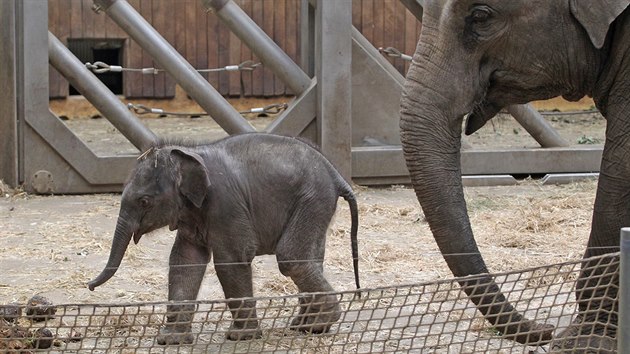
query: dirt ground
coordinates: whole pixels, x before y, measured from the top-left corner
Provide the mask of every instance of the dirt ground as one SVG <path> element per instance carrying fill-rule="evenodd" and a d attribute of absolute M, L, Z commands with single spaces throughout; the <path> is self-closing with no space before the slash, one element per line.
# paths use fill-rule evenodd
<path fill-rule="evenodd" d="M 108 283 L 90 293 L 85 284 L 100 272 L 107 259 L 120 202 L 120 195 L 37 196 L 6 191 L 0 201 L 1 236 L 0 251 L 0 303 L 18 302 L 23 303 L 34 294 L 43 294 L 57 303 L 106 303 L 166 300 L 168 255 L 174 233 L 163 229 L 143 237 L 138 245 L 130 245 L 120 270 Z M 521 269 L 579 259 L 582 254 L 588 237 L 595 187 L 594 181 L 555 186 L 540 185 L 537 181 L 527 180 L 517 186 L 503 187 L 470 187 L 465 189 L 472 224 L 478 243 L 491 271 L 496 272 Z M 361 279 L 364 287 L 372 287 L 422 282 L 452 277 L 434 242 L 412 190 L 404 186 L 373 188 L 355 186 L 360 212 L 359 240 Z M 345 202 L 341 200 L 328 238 L 325 268 L 329 279 L 336 290 L 353 290 L 352 264 L 350 260 L 349 213 Z M 278 272 L 273 256 L 262 256 L 254 262 L 256 295 L 269 296 L 296 293 L 296 287 Z M 199 299 L 220 299 L 223 295 L 213 270 L 210 266 Z"/>

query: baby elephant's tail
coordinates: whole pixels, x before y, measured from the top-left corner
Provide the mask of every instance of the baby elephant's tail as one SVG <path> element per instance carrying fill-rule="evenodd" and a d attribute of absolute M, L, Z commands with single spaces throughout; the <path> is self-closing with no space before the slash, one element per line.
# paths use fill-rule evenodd
<path fill-rule="evenodd" d="M 342 191 L 341 196 L 348 202 L 351 216 L 351 249 L 353 261 L 353 265 L 355 278 L 356 288 L 360 290 L 359 272 L 358 261 L 359 263 L 358 250 L 358 242 L 357 238 L 358 228 L 358 208 L 355 196 L 350 187 Z M 360 292 L 358 292 L 360 298 Z"/>

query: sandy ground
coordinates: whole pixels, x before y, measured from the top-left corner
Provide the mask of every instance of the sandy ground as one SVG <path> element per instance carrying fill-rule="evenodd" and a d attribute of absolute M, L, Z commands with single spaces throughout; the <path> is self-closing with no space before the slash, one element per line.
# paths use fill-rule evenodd
<path fill-rule="evenodd" d="M 40 196 L 6 193 L 0 201 L 0 217 L 2 224 L 0 250 L 0 302 L 24 302 L 35 293 L 42 293 L 58 303 L 152 301 L 165 299 L 168 253 L 175 234 L 165 229 L 144 236 L 138 245 L 131 245 L 120 269 L 113 279 L 93 292 L 88 291 L 85 284 L 100 272 L 107 259 L 120 203 L 120 195 Z M 473 228 L 480 248 L 491 270 L 495 272 L 515 270 L 578 259 L 582 255 L 588 235 L 596 182 L 586 182 L 557 186 L 543 186 L 529 179 L 517 186 L 465 188 Z M 402 185 L 384 188 L 356 187 L 360 212 L 360 261 L 362 284 L 367 287 L 413 283 L 452 277 L 438 251 L 412 190 Z M 349 212 L 345 202 L 341 200 L 329 235 L 325 267 L 333 288 L 340 290 L 353 290 L 349 235 Z M 275 295 L 295 293 L 295 286 L 278 272 L 273 256 L 263 256 L 255 260 L 255 287 L 257 295 Z M 200 296 L 203 300 L 221 298 L 222 292 L 210 266 Z"/>

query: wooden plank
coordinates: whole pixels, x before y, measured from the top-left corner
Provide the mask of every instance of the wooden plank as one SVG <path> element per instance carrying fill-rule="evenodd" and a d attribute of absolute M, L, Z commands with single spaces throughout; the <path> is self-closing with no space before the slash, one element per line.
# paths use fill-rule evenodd
<path fill-rule="evenodd" d="M 373 43 L 374 35 L 374 0 L 361 0 L 362 8 L 362 25 L 360 29 L 359 29 L 364 36 L 369 41 Z"/>
<path fill-rule="evenodd" d="M 241 50 L 242 44 L 239 38 L 233 33 L 230 30 L 228 35 L 229 49 L 229 65 L 235 65 L 239 64 L 242 60 L 241 55 Z M 240 72 L 228 72 L 220 75 L 227 78 L 228 82 L 229 90 L 229 96 L 242 96 L 241 87 Z"/>
<path fill-rule="evenodd" d="M 385 8 L 383 0 L 375 0 L 374 3 L 373 13 L 374 23 L 374 32 L 373 36 L 372 43 L 376 48 L 383 47 L 384 43 L 384 12 Z"/>
<path fill-rule="evenodd" d="M 92 4 L 90 0 L 80 0 L 81 10 L 81 20 L 83 24 L 83 33 L 82 38 L 95 38 L 95 32 L 94 19 L 93 15 L 95 15 L 91 8 L 91 4 Z"/>
<path fill-rule="evenodd" d="M 405 18 L 406 8 L 400 1 L 396 0 L 394 3 L 394 14 L 395 22 L 393 36 L 394 43 L 394 47 L 400 50 L 404 50 L 405 42 Z M 405 60 L 399 59 L 395 59 L 395 67 L 400 73 L 404 75 L 405 71 Z"/>
<path fill-rule="evenodd" d="M 248 97 L 252 95 L 252 72 L 248 71 L 242 71 L 239 76 L 241 80 L 242 84 L 242 96 Z M 254 60 L 251 51 L 247 45 L 241 41 L 241 62 L 248 60 Z M 252 2 L 256 0 L 241 0 L 241 7 L 246 14 L 252 19 Z"/>
<path fill-rule="evenodd" d="M 216 15 L 206 12 L 199 0 L 195 5 L 195 10 L 197 14 L 197 34 L 199 43 L 197 43 L 197 58 L 193 66 L 197 69 L 209 69 L 219 67 L 219 20 Z M 210 73 L 208 74 L 202 74 L 210 83 L 215 89 L 219 89 L 219 80 L 216 73 Z"/>
<path fill-rule="evenodd" d="M 172 21 L 172 14 L 166 14 L 164 4 L 169 0 L 162 0 L 160 1 L 152 1 L 151 3 L 152 25 L 159 34 L 167 41 L 172 42 L 172 38 L 169 40 L 168 32 L 172 27 L 171 23 L 167 26 L 166 19 L 167 15 L 170 23 Z M 152 97 L 159 98 L 165 97 L 165 72 L 161 72 L 158 74 L 153 76 L 154 80 L 153 85 L 154 89 Z"/>
<path fill-rule="evenodd" d="M 299 27 L 300 1 L 298 0 L 286 0 L 286 16 L 285 37 L 286 35 L 285 51 L 293 60 L 294 62 L 299 63 L 299 42 L 300 36 L 298 32 Z M 287 87 L 286 88 L 284 94 L 289 95 L 295 94 Z"/>
<path fill-rule="evenodd" d="M 124 85 L 124 95 L 127 97 L 143 97 L 143 75 L 139 73 L 130 72 L 125 74 Z M 126 42 L 125 54 L 126 52 L 125 66 L 131 68 L 138 68 L 142 67 L 143 54 L 140 46 L 133 40 L 129 38 Z M 140 0 L 128 0 L 129 4 L 138 12 L 140 9 Z"/>
<path fill-rule="evenodd" d="M 267 34 L 269 36 L 274 40 L 274 0 L 262 0 L 263 4 L 263 12 L 264 16 L 263 21 L 263 29 Z M 263 96 L 268 97 L 273 96 L 274 92 L 274 76 L 273 72 L 269 69 L 265 68 L 263 74 Z"/>
<path fill-rule="evenodd" d="M 230 42 L 231 32 L 223 23 L 219 23 L 216 33 L 214 32 L 217 39 L 217 48 L 214 56 L 218 58 L 216 63 L 211 67 L 218 68 L 233 64 L 230 60 Z M 217 82 L 217 88 L 220 93 L 225 96 L 229 95 L 230 91 L 230 86 L 229 77 L 233 74 L 226 72 L 217 72 L 211 74 Z"/>
<path fill-rule="evenodd" d="M 275 42 L 286 52 L 287 43 L 288 39 L 286 37 L 287 33 L 285 28 L 287 20 L 286 15 L 286 0 L 274 0 L 274 34 Z M 285 86 L 284 82 L 274 75 L 274 89 L 273 94 L 277 96 L 285 94 Z"/>
<path fill-rule="evenodd" d="M 410 11 L 406 10 L 405 13 L 405 45 L 403 49 L 401 49 L 404 53 L 409 55 L 413 55 L 417 44 L 418 36 L 416 32 L 418 22 L 416 18 Z M 408 70 L 411 63 L 408 61 L 406 61 L 403 73 L 403 76 L 405 76 Z"/>
<path fill-rule="evenodd" d="M 261 66 L 253 72 L 252 92 L 254 96 L 262 96 L 264 88 L 263 86 L 264 82 L 264 67 Z M 263 27 L 264 18 L 263 9 L 263 0 L 252 0 L 252 11 L 253 15 L 252 18 L 256 23 L 259 27 Z M 260 60 L 254 56 L 254 61 L 259 62 Z"/>
<path fill-rule="evenodd" d="M 196 24 L 195 7 L 195 0 L 185 0 L 185 35 L 185 54 L 184 56 L 189 63 L 194 66 L 195 65 L 196 55 L 197 42 L 196 33 L 197 28 Z"/>
<path fill-rule="evenodd" d="M 92 22 L 92 38 L 109 38 L 107 34 L 108 30 L 106 26 L 106 19 L 108 16 L 103 12 L 98 13 L 100 14 L 95 13 L 91 8 L 93 1 L 89 0 L 84 6 L 84 11 L 88 12 L 87 20 Z"/>
<path fill-rule="evenodd" d="M 184 57 L 186 52 L 186 6 L 187 8 L 186 2 L 173 0 L 170 0 L 169 8 L 173 15 L 174 21 L 173 26 L 174 30 L 173 37 L 173 44 L 178 53 Z M 166 75 L 166 95 L 169 97 L 174 97 L 176 93 L 176 80 L 169 74 Z"/>
<path fill-rule="evenodd" d="M 155 75 L 142 75 L 142 97 L 150 98 L 154 97 L 155 89 Z M 147 22 L 152 23 L 153 18 L 152 15 L 152 0 L 140 0 L 140 14 L 144 17 Z M 154 67 L 157 65 L 149 54 L 149 53 L 142 49 L 141 68 Z"/>
<path fill-rule="evenodd" d="M 353 26 L 359 30 L 360 31 L 361 31 L 362 25 L 362 6 L 363 0 L 352 0 L 352 16 Z"/>
<path fill-rule="evenodd" d="M 383 16 L 382 43 L 378 46 L 383 47 L 395 47 L 395 19 L 395 4 L 393 0 L 383 0 Z M 390 57 L 386 57 L 391 64 L 395 66 L 397 59 Z"/>
<path fill-rule="evenodd" d="M 49 30 L 55 35 L 59 38 L 60 16 L 59 12 L 60 8 L 60 0 L 49 0 L 48 7 L 48 16 Z M 62 97 L 61 91 L 62 79 L 61 75 L 49 64 L 49 97 L 51 98 Z"/>
<path fill-rule="evenodd" d="M 84 37 L 83 32 L 82 7 L 82 2 L 74 0 L 70 2 L 70 31 L 69 38 L 80 38 Z"/>

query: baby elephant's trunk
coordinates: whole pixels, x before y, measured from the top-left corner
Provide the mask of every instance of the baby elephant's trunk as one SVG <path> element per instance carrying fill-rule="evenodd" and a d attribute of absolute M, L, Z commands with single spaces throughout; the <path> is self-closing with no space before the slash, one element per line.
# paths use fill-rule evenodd
<path fill-rule="evenodd" d="M 119 217 L 109 257 L 107 264 L 101 273 L 94 279 L 88 283 L 88 287 L 92 292 L 97 287 L 109 280 L 116 272 L 121 262 L 127 247 L 132 237 L 132 232 L 130 232 L 128 227 L 124 221 Z"/>

